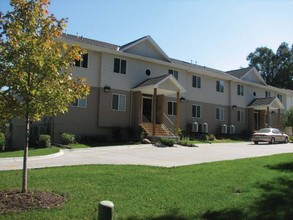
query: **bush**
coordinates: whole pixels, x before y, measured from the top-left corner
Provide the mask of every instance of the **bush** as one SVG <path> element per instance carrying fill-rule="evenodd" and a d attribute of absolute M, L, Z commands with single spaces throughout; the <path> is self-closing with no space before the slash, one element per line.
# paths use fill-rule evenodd
<path fill-rule="evenodd" d="M 5 141 L 5 137 L 4 133 L 0 133 L 0 148 L 1 150 L 4 149 Z"/>
<path fill-rule="evenodd" d="M 209 141 L 215 141 L 216 139 L 215 135 L 213 134 L 209 134 L 206 136 L 206 140 Z"/>
<path fill-rule="evenodd" d="M 38 143 L 39 145 L 39 147 L 50 147 L 51 145 L 51 139 L 50 135 L 41 134 L 39 137 Z"/>
<path fill-rule="evenodd" d="M 179 145 L 191 147 L 194 146 L 191 140 L 187 137 L 180 139 L 178 142 Z"/>
<path fill-rule="evenodd" d="M 61 143 L 65 145 L 67 145 L 75 143 L 75 135 L 70 133 L 62 133 L 61 136 Z"/>
<path fill-rule="evenodd" d="M 161 138 L 160 140 L 161 144 L 171 147 L 175 144 L 175 140 L 174 139 L 166 138 Z"/>

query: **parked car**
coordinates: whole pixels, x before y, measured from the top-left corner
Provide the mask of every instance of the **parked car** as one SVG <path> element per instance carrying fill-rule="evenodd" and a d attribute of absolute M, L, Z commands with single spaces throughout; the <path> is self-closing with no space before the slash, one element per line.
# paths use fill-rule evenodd
<path fill-rule="evenodd" d="M 282 132 L 278 129 L 274 128 L 264 128 L 255 132 L 252 136 L 251 140 L 256 144 L 257 144 L 260 142 L 268 142 L 271 144 L 273 144 L 277 142 L 288 143 L 289 139 L 288 135 Z"/>

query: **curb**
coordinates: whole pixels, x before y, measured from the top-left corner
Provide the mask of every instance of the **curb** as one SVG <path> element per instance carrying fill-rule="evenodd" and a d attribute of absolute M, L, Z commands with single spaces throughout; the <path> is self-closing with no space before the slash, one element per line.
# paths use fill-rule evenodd
<path fill-rule="evenodd" d="M 62 150 L 59 150 L 59 152 L 53 154 L 38 156 L 30 156 L 29 155 L 28 160 L 34 160 L 47 159 L 56 157 L 64 155 L 64 150 L 60 149 Z M 11 160 L 16 161 L 22 161 L 23 159 L 23 157 L 10 157 L 6 158 L 0 158 L 0 162 L 3 161 L 7 161 Z"/>

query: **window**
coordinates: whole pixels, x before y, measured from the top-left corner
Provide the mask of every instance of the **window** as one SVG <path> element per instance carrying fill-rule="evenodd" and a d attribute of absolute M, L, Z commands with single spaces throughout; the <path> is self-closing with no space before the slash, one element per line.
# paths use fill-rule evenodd
<path fill-rule="evenodd" d="M 192 105 L 192 117 L 195 118 L 200 118 L 201 116 L 201 106 L 197 105 Z"/>
<path fill-rule="evenodd" d="M 114 72 L 117 73 L 126 74 L 126 70 L 127 62 L 126 60 L 118 59 L 119 58 L 114 58 Z"/>
<path fill-rule="evenodd" d="M 168 115 L 176 115 L 176 102 L 168 102 Z"/>
<path fill-rule="evenodd" d="M 277 96 L 282 103 L 283 101 L 283 99 L 281 94 L 278 94 Z"/>
<path fill-rule="evenodd" d="M 237 121 L 240 122 L 244 122 L 244 111 L 240 110 L 238 110 L 237 113 Z"/>
<path fill-rule="evenodd" d="M 169 74 L 173 75 L 178 81 L 178 71 L 173 70 L 169 69 Z"/>
<path fill-rule="evenodd" d="M 223 94 L 224 90 L 224 81 L 220 80 L 216 82 L 216 91 L 218 92 L 222 92 Z"/>
<path fill-rule="evenodd" d="M 79 60 L 75 60 L 75 62 L 74 66 L 86 68 L 88 68 L 88 53 L 84 54 L 81 55 L 81 59 Z"/>
<path fill-rule="evenodd" d="M 242 85 L 237 85 L 237 95 L 242 96 L 244 96 L 244 86 Z"/>
<path fill-rule="evenodd" d="M 223 121 L 224 119 L 224 109 L 222 108 L 216 108 L 216 120 L 218 120 Z"/>
<path fill-rule="evenodd" d="M 112 110 L 122 111 L 126 111 L 126 95 L 118 94 L 113 94 L 112 97 Z"/>
<path fill-rule="evenodd" d="M 72 102 L 72 106 L 77 107 L 87 108 L 86 107 L 86 98 L 78 98 L 78 100 L 77 98 L 73 104 Z"/>
<path fill-rule="evenodd" d="M 270 91 L 265 91 L 265 96 L 266 98 L 271 97 L 271 95 Z"/>
<path fill-rule="evenodd" d="M 192 87 L 197 88 L 201 88 L 201 77 L 196 76 L 192 76 Z"/>

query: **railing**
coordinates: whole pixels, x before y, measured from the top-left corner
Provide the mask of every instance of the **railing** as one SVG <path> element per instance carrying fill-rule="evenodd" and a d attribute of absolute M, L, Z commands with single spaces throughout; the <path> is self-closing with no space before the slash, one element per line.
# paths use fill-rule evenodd
<path fill-rule="evenodd" d="M 163 112 L 164 119 L 168 119 L 166 120 L 164 120 L 164 124 L 163 125 L 169 132 L 171 136 L 175 136 L 174 134 L 176 130 L 176 129 L 175 125 L 169 117 L 164 113 Z"/>

